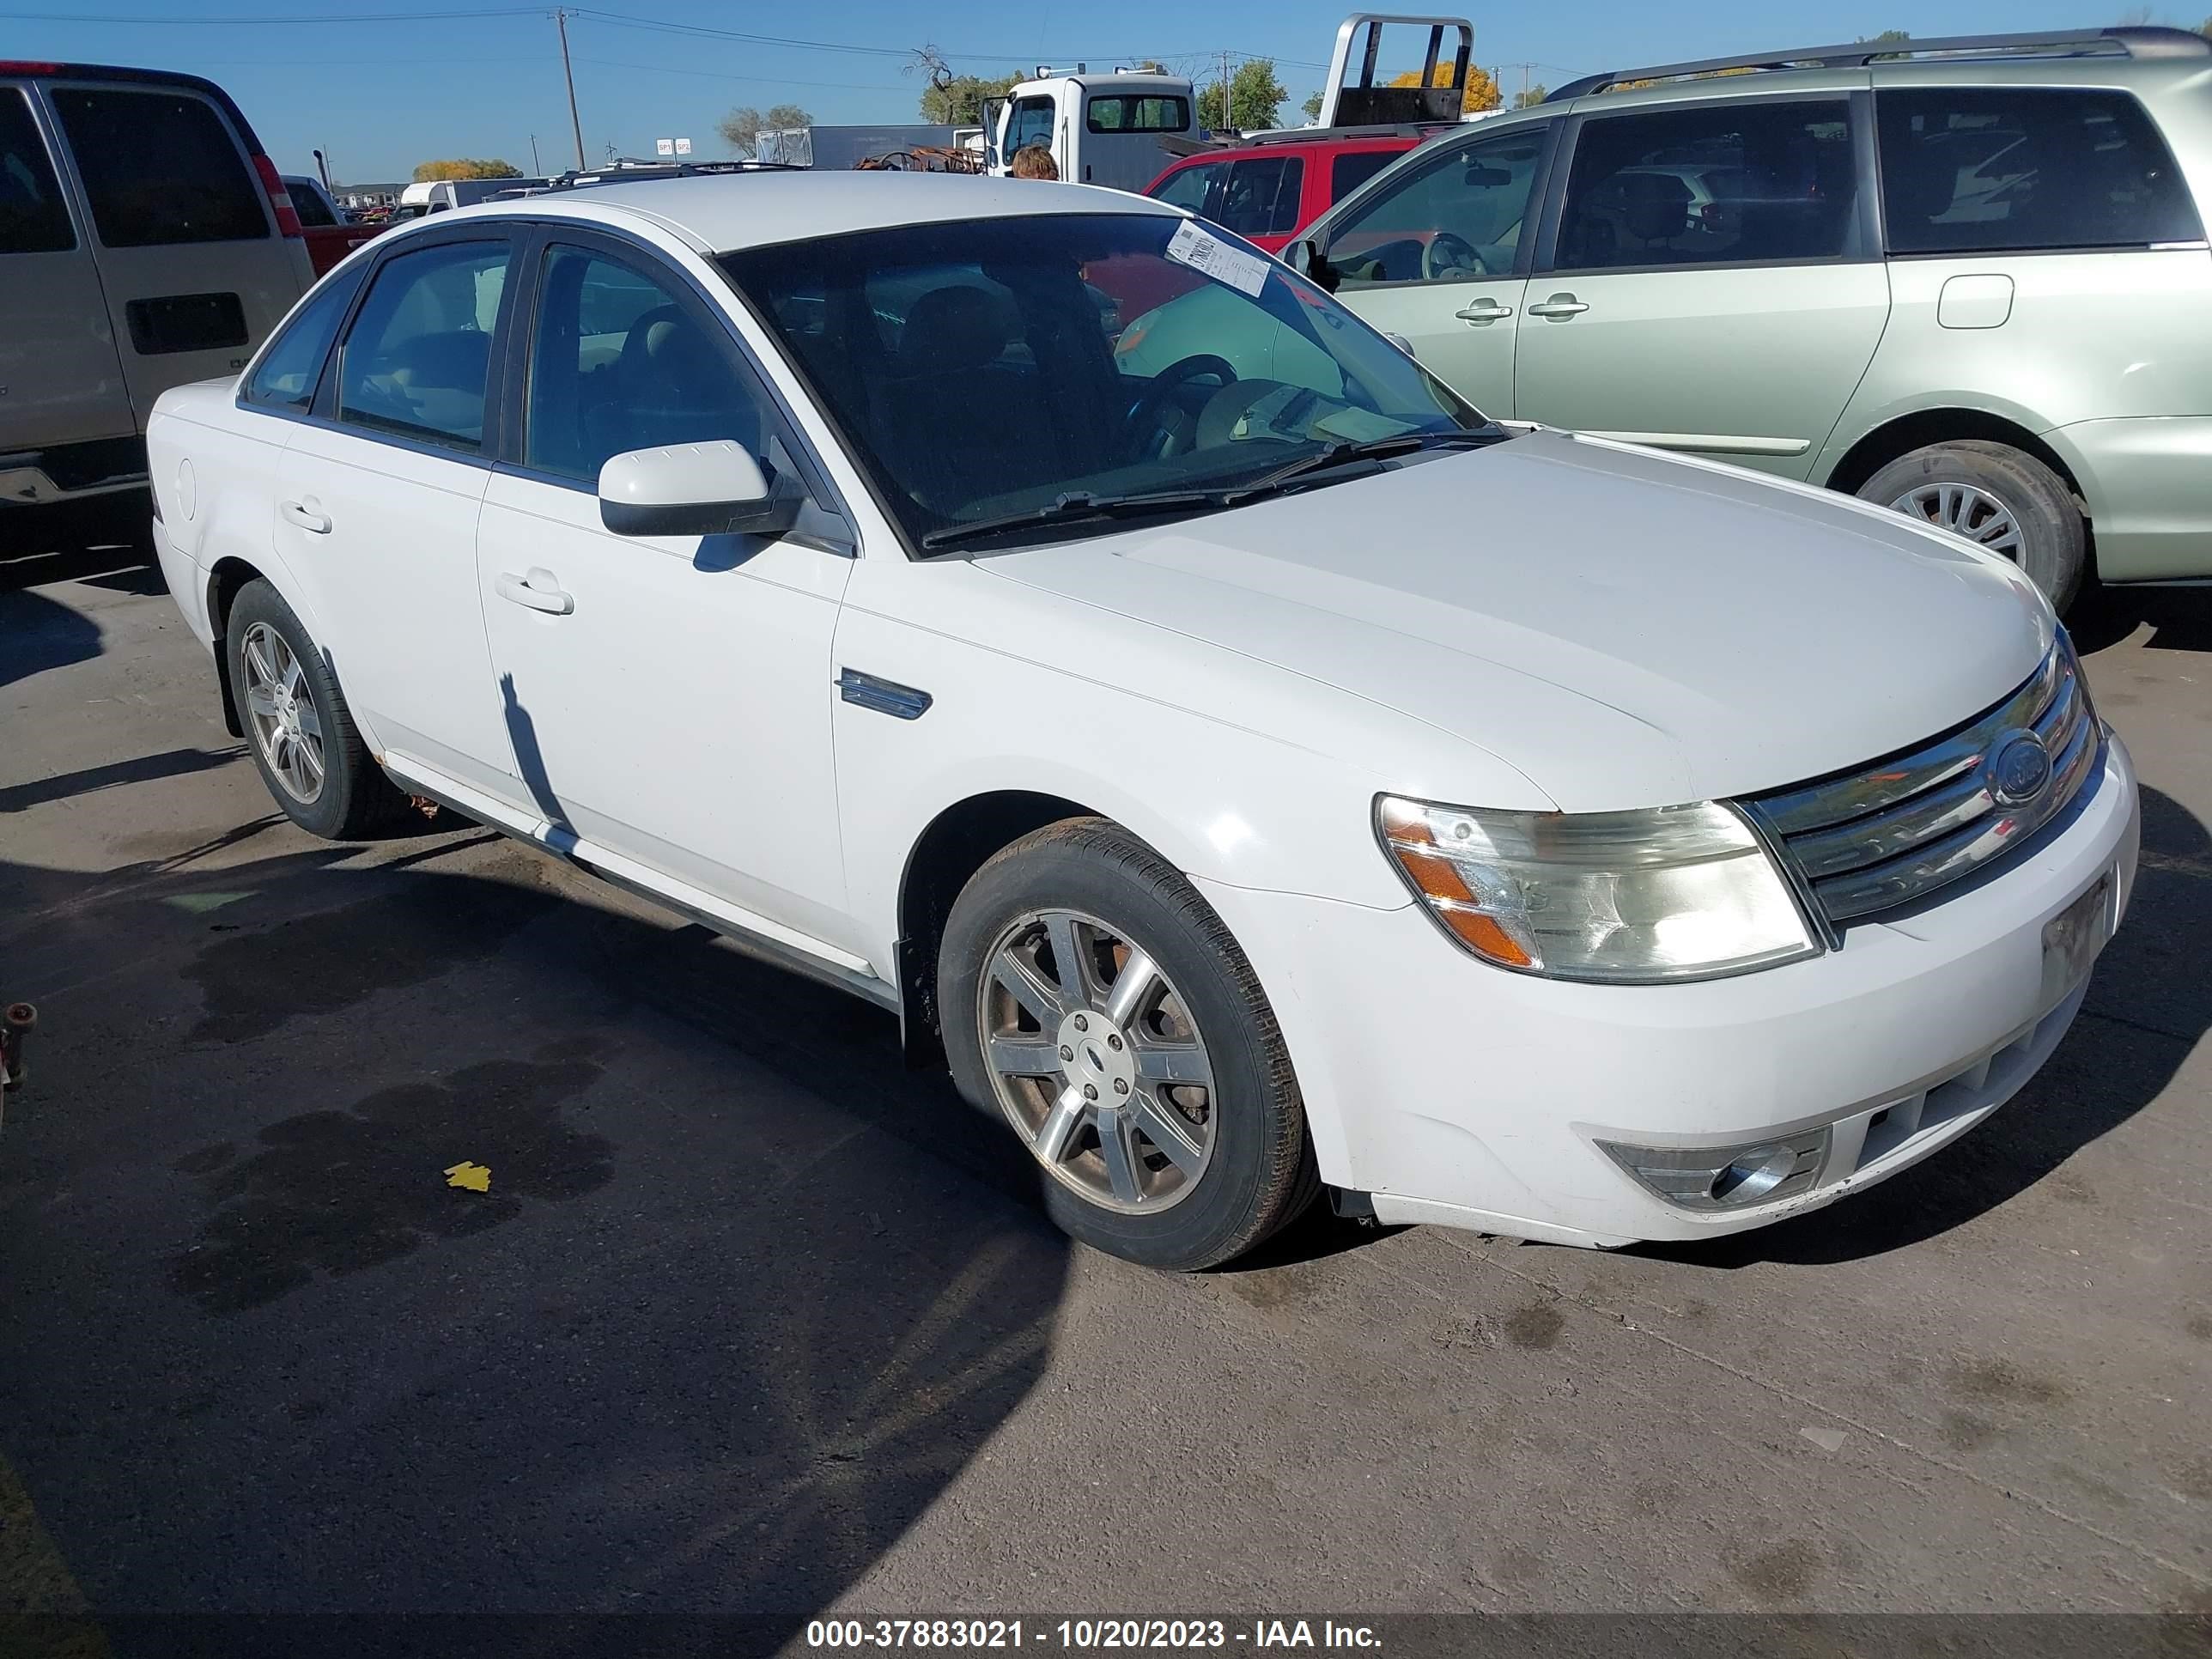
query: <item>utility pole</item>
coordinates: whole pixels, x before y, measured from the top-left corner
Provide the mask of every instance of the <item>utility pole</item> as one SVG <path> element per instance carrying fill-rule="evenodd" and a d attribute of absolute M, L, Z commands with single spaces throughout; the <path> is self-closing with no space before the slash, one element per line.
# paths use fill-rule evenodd
<path fill-rule="evenodd" d="M 1221 124 L 1224 128 L 1233 127 L 1230 92 L 1229 52 L 1225 50 L 1222 52 L 1221 84 L 1223 96 L 1221 101 Z"/>
<path fill-rule="evenodd" d="M 581 135 L 565 26 L 565 10 L 557 9 L 555 14 L 559 37 L 577 158 L 577 166 L 580 170 L 588 166 Z"/>
<path fill-rule="evenodd" d="M 529 139 L 532 158 L 532 176 L 544 177 L 543 171 L 539 160 L 538 146 L 534 132 L 529 136 Z"/>

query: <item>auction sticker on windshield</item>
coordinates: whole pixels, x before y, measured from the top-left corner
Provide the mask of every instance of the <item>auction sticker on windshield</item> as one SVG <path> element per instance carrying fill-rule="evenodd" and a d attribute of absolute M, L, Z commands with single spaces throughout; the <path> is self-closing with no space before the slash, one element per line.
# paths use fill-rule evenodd
<path fill-rule="evenodd" d="M 1176 231 L 1165 250 L 1166 257 L 1257 298 L 1264 289 L 1272 264 L 1267 258 L 1231 247 L 1199 229 L 1194 222 L 1185 221 Z"/>

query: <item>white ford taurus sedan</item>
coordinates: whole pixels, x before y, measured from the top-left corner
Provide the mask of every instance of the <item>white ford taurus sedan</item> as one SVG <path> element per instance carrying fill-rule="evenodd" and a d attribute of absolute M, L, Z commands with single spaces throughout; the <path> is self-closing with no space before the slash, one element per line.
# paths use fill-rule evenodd
<path fill-rule="evenodd" d="M 1589 1246 L 1703 1237 L 1774 1222 L 1877 1182 L 1973 1128 L 2017 1091 L 2063 1037 L 2127 899 L 2138 842 L 2136 784 L 2049 607 L 2015 568 L 1954 538 L 1826 492 L 1562 433 L 1496 426 L 1302 277 L 1159 203 L 1073 186 L 909 175 L 795 173 L 647 183 L 447 214 L 370 243 L 315 288 L 240 378 L 167 393 L 149 431 L 164 568 L 278 805 L 318 835 L 362 837 L 430 796 L 901 1014 L 907 1042 L 1031 1148 L 1053 1215 L 1078 1237 L 1144 1263 L 1187 1269 L 1234 1257 L 1329 1188 L 1340 1210 Z"/>

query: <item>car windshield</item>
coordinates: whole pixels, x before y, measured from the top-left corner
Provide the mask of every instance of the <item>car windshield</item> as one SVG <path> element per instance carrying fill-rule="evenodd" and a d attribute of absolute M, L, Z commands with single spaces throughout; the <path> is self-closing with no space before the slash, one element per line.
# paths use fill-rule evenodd
<path fill-rule="evenodd" d="M 1499 435 L 1474 409 L 1316 287 L 1244 245 L 1178 216 L 1100 212 L 915 225 L 732 252 L 720 261 L 729 277 L 771 328 L 913 543 L 933 550 L 1044 533 L 1029 517 L 1066 526 L 1107 511 L 1191 514 L 1235 506 L 1239 489 L 1313 488 L 1352 472 L 1328 463 L 1363 446 L 1401 465 L 1474 432 Z"/>

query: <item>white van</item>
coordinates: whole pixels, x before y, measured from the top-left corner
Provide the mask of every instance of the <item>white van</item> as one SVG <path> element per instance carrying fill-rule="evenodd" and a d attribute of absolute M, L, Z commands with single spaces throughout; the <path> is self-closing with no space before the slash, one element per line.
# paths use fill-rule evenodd
<path fill-rule="evenodd" d="M 0 505 L 33 504 L 126 489 L 147 482 L 143 428 L 158 395 L 172 386 L 238 371 L 313 279 L 301 227 L 278 173 L 231 99 L 211 82 L 183 74 L 73 64 L 0 61 Z"/>
<path fill-rule="evenodd" d="M 1036 77 L 1011 88 L 993 123 L 994 146 L 988 170 L 1005 175 L 1018 149 L 1041 143 L 1051 152 L 1060 179 L 1141 192 L 1176 155 L 1162 147 L 1163 139 L 1188 140 L 1196 133 L 1192 83 L 1184 76 L 1116 70 L 1111 74 L 1089 75 L 1080 65 L 1072 75 L 1040 67 Z"/>

